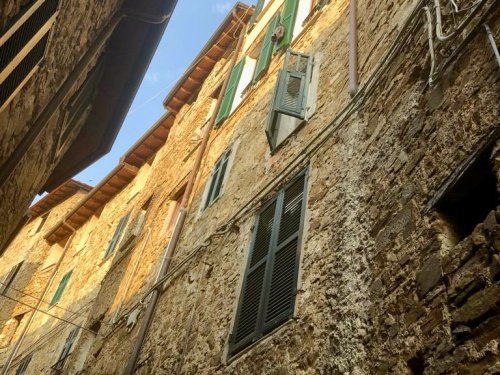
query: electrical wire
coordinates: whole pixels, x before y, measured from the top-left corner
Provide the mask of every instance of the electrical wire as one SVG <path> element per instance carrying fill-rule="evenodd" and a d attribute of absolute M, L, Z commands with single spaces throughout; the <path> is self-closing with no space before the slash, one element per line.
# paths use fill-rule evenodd
<path fill-rule="evenodd" d="M 28 307 L 34 311 L 37 311 L 41 313 L 49 316 L 56 319 L 72 325 L 77 327 L 82 328 L 82 329 L 95 334 L 95 332 L 89 329 L 79 325 L 73 322 L 49 313 L 45 311 L 30 305 L 14 298 L 4 295 L 0 296 L 16 302 L 27 307 Z"/>
<path fill-rule="evenodd" d="M 118 319 L 118 323 L 122 321 L 124 317 L 139 306 L 144 304 L 146 299 L 154 290 L 158 288 L 198 253 L 203 249 L 209 247 L 214 237 L 221 236 L 231 231 L 237 221 L 253 209 L 257 209 L 260 202 L 259 196 L 264 196 L 281 184 L 291 173 L 297 169 L 325 142 L 329 139 L 331 134 L 347 120 L 352 113 L 360 107 L 364 100 L 375 88 L 379 78 L 387 69 L 389 64 L 396 56 L 399 51 L 406 45 L 405 41 L 413 32 L 416 27 L 414 21 L 421 9 L 425 0 L 420 0 L 411 13 L 388 50 L 365 83 L 351 100 L 325 128 L 323 132 L 318 133 L 290 163 L 286 165 L 279 178 L 270 181 L 247 201 L 247 203 L 230 218 L 220 231 L 218 231 L 209 236 L 203 243 L 191 252 L 177 265 L 173 269 L 154 284 L 144 293 L 143 297 Z M 113 333 L 117 329 L 113 329 L 106 337 Z M 319 140 L 318 145 L 313 144 Z M 309 146 L 311 149 L 307 150 Z"/>
<path fill-rule="evenodd" d="M 20 290 L 15 288 L 11 286 L 8 286 L 4 292 L 4 295 L 9 289 L 11 289 L 16 292 L 21 293 L 21 294 L 34 299 L 36 301 L 40 301 L 49 305 L 51 303 L 47 301 L 46 301 Z M 76 314 L 77 316 L 77 313 L 68 309 L 62 307 L 56 304 L 51 308 L 57 308 L 64 311 L 68 312 L 72 314 Z M 3 282 L 0 282 L 0 284 L 7 286 L 7 284 Z M 0 294 L 1 297 L 3 294 Z"/>

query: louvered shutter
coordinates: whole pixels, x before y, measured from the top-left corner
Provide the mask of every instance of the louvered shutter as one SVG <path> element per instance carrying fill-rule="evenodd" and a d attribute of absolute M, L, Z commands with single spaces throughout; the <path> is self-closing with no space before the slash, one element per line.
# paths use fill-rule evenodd
<path fill-rule="evenodd" d="M 293 31 L 297 13 L 298 8 L 299 0 L 286 0 L 283 11 L 281 19 L 281 24 L 285 27 L 285 32 L 283 37 L 280 42 L 276 46 L 276 50 L 282 49 L 287 47 L 290 43 L 292 39 L 293 35 Z"/>
<path fill-rule="evenodd" d="M 257 82 L 267 71 L 269 67 L 273 49 L 273 43 L 271 39 L 273 32 L 279 23 L 280 16 L 278 12 L 275 16 L 270 23 L 263 40 L 261 46 L 257 63 L 254 71 L 253 82 Z"/>
<path fill-rule="evenodd" d="M 312 69 L 312 57 L 289 50 L 288 49 L 285 59 L 284 68 L 279 73 L 278 79 L 275 88 L 270 111 L 266 128 L 266 135 L 271 149 L 275 149 L 279 113 L 302 119 L 304 119 L 307 105 L 307 95 Z"/>
<path fill-rule="evenodd" d="M 50 307 L 56 304 L 60 299 L 68 283 L 72 273 L 72 271 L 71 271 L 66 274 L 63 277 L 52 299 L 50 303 Z"/>
<path fill-rule="evenodd" d="M 249 258 L 240 298 L 240 303 L 236 317 L 235 326 L 231 341 L 231 354 L 235 353 L 256 340 L 259 336 L 261 322 L 259 318 L 262 303 L 266 270 L 270 249 L 276 209 L 276 200 L 275 200 L 264 209 L 257 219 L 252 248 Z"/>
<path fill-rule="evenodd" d="M 299 263 L 299 245 L 304 209 L 305 174 L 301 174 L 280 196 L 278 202 L 279 219 L 276 243 L 273 249 L 272 261 L 269 266 L 270 274 L 270 278 L 265 303 L 266 308 L 264 317 L 263 328 L 263 334 L 265 334 L 290 318 L 293 314 Z"/>
<path fill-rule="evenodd" d="M 79 326 L 71 331 L 66 340 L 58 360 L 54 366 L 51 367 L 55 371 L 59 371 L 63 370 L 66 360 L 70 353 L 72 347 L 79 331 Z"/>
<path fill-rule="evenodd" d="M 303 119 L 305 115 L 308 84 L 311 76 L 312 65 L 311 58 L 307 55 L 288 50 L 286 56 L 284 70 L 280 72 L 278 87 L 276 94 L 275 105 L 274 109 L 281 113 Z"/>
<path fill-rule="evenodd" d="M 258 16 L 262 10 L 264 5 L 265 0 L 257 0 L 257 2 L 255 6 L 254 12 L 251 17 L 248 24 L 250 25 L 249 30 L 251 30 L 251 29 L 256 21 L 256 20 Z"/>
<path fill-rule="evenodd" d="M 55 19 L 58 4 L 58 0 L 40 0 L 33 3 L 19 18 L 13 25 L 0 35 L 0 109 L 6 102 L 26 80 L 43 57 L 48 38 L 49 31 Z"/>
<path fill-rule="evenodd" d="M 301 239 L 301 230 L 303 226 L 303 215 L 305 208 L 305 192 L 306 172 L 302 172 L 293 182 L 280 192 L 274 200 L 266 206 L 257 219 L 252 246 L 248 261 L 233 333 L 231 337 L 230 354 L 233 355 L 275 328 L 292 316 L 294 307 L 299 263 L 299 246 Z"/>
<path fill-rule="evenodd" d="M 215 123 L 215 128 L 218 128 L 222 122 L 229 116 L 236 91 L 242 72 L 245 62 L 245 57 L 233 67 L 229 79 Z"/>
<path fill-rule="evenodd" d="M 16 371 L 16 375 L 24 375 L 32 358 L 32 354 L 30 354 L 22 360 L 19 366 Z"/>
<path fill-rule="evenodd" d="M 212 173 L 210 181 L 210 186 L 206 198 L 204 208 L 206 208 L 214 201 L 218 198 L 221 192 L 231 153 L 231 148 L 223 154 L 217 162 Z"/>
<path fill-rule="evenodd" d="M 124 230 L 130 215 L 130 212 L 121 218 L 119 222 L 111 240 L 105 253 L 105 258 L 107 257 L 113 252 L 117 245 L 119 241 Z"/>

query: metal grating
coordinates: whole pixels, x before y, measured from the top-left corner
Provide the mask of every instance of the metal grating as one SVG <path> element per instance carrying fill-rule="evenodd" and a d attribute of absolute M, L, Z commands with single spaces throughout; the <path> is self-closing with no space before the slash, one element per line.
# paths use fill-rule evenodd
<path fill-rule="evenodd" d="M 5 80 L 0 85 L 0 106 L 4 104 L 28 75 L 36 66 L 40 62 L 44 55 L 45 48 L 48 40 L 48 34 L 42 38 Z"/>
<path fill-rule="evenodd" d="M 0 70 L 2 70 L 10 63 L 35 35 L 57 10 L 58 0 L 46 0 L 12 35 L 0 48 Z"/>

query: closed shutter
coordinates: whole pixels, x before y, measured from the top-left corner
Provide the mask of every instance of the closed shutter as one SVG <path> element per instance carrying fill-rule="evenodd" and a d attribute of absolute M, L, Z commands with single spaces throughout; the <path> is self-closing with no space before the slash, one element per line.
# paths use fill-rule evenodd
<path fill-rule="evenodd" d="M 122 217 L 119 222 L 111 240 L 105 253 L 105 258 L 112 254 L 118 243 L 124 230 L 130 215 L 130 211 L 129 213 Z"/>
<path fill-rule="evenodd" d="M 66 340 L 58 360 L 52 367 L 52 373 L 55 374 L 60 373 L 63 369 L 68 356 L 69 356 L 72 347 L 74 343 L 79 331 L 79 326 L 71 331 Z"/>
<path fill-rule="evenodd" d="M 0 108 L 5 103 L 26 79 L 43 57 L 48 38 L 49 31 L 55 19 L 56 13 L 58 6 L 58 0 L 40 0 L 33 3 L 18 19 L 14 24 L 3 32 L 0 36 Z"/>
<path fill-rule="evenodd" d="M 256 20 L 258 16 L 262 10 L 265 2 L 265 0 L 257 0 L 257 2 L 255 6 L 254 12 L 251 17 L 248 24 L 250 25 L 249 30 L 251 30 L 251 29 L 256 21 Z"/>
<path fill-rule="evenodd" d="M 261 46 L 258 59 L 254 73 L 253 82 L 257 82 L 267 71 L 269 67 L 273 49 L 273 43 L 271 38 L 274 31 L 279 23 L 280 16 L 278 12 L 275 16 L 270 23 L 263 40 Z"/>
<path fill-rule="evenodd" d="M 207 194 L 204 208 L 206 208 L 218 198 L 221 192 L 231 153 L 231 148 L 223 154 L 217 162 L 215 166 L 211 176 L 209 189 Z"/>
<path fill-rule="evenodd" d="M 30 354 L 21 361 L 19 366 L 16 371 L 16 375 L 22 375 L 26 374 L 26 371 L 30 362 L 32 358 L 32 354 Z"/>
<path fill-rule="evenodd" d="M 276 46 L 276 50 L 282 49 L 287 47 L 290 43 L 292 39 L 293 35 L 293 31 L 297 13 L 298 8 L 299 0 L 286 0 L 283 11 L 281 19 L 281 24 L 285 27 L 285 32 L 283 37 L 280 42 Z"/>
<path fill-rule="evenodd" d="M 72 273 L 72 271 L 71 271 L 66 274 L 63 277 L 52 299 L 50 303 L 50 307 L 56 304 L 60 299 L 68 283 Z"/>
<path fill-rule="evenodd" d="M 266 206 L 257 219 L 256 227 L 249 257 L 233 333 L 231 340 L 230 354 L 233 355 L 289 319 L 293 315 L 299 260 L 299 248 L 305 203 L 305 192 L 306 172 L 302 172 L 291 184 L 278 193 L 277 197 Z"/>
<path fill-rule="evenodd" d="M 222 122 L 229 116 L 236 91 L 242 72 L 245 62 L 245 57 L 233 67 L 229 79 L 215 123 L 215 128 L 219 127 Z"/>

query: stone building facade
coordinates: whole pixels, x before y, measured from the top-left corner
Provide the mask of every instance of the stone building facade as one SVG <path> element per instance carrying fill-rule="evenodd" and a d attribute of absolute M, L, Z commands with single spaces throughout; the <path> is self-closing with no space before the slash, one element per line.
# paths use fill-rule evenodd
<path fill-rule="evenodd" d="M 66 242 L 68 251 L 61 264 L 60 279 L 72 269 L 78 281 L 68 283 L 60 303 L 71 311 L 89 305 L 83 317 L 65 319 L 82 326 L 64 368 L 63 373 L 104 374 L 495 374 L 499 372 L 500 189 L 499 66 L 484 27 L 485 23 L 498 41 L 500 29 L 498 1 L 460 2 L 458 11 L 440 7 L 440 1 L 357 1 L 359 88 L 349 95 L 349 1 L 260 0 L 254 10 L 238 3 L 165 100 L 166 113 L 123 157 L 120 164 L 43 235 L 51 248 Z M 190 196 L 190 183 L 207 129 L 210 137 Z M 145 337 L 132 371 L 127 367 L 143 331 Z M 185 207 L 187 215 L 175 252 L 165 253 L 174 244 Z M 62 348 L 72 328 L 67 322 L 52 322 L 67 330 L 57 340 Z M 152 302 L 157 300 L 149 326 L 143 325 Z M 37 348 L 20 351 L 16 365 L 29 353 L 37 356 Z M 171 262 L 166 272 L 161 268 L 165 261 Z"/>
<path fill-rule="evenodd" d="M 53 189 L 106 153 L 112 144 L 176 3 L 170 0 L 148 0 L 138 8 L 135 2 L 126 0 L 95 1 L 59 0 L 4 0 L 0 6 L 0 108 L 0 212 L 3 219 L 0 223 L 0 255 L 14 234 L 35 195 Z"/>

